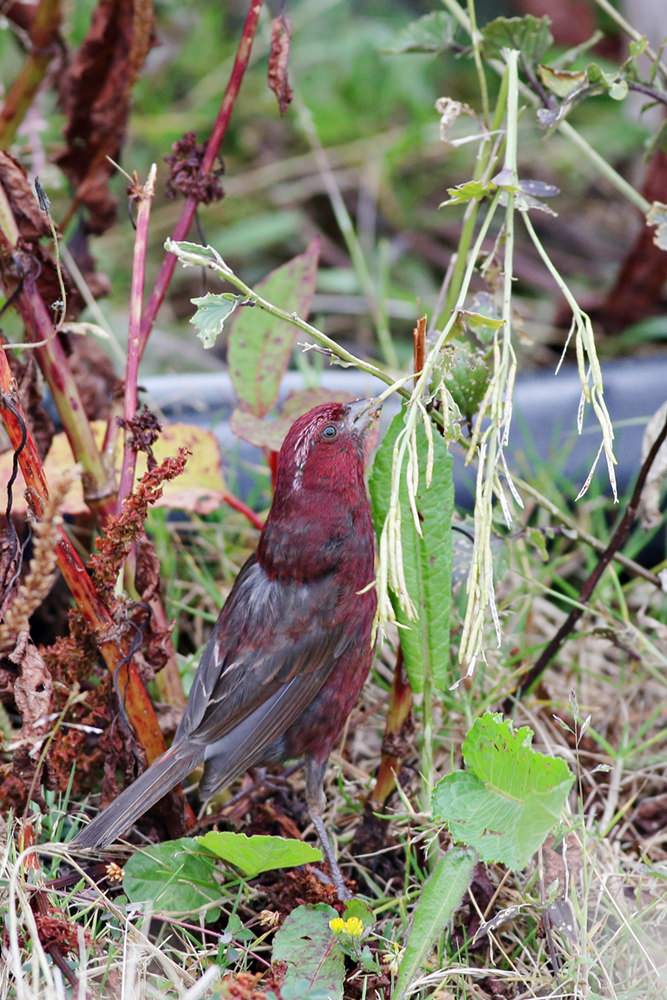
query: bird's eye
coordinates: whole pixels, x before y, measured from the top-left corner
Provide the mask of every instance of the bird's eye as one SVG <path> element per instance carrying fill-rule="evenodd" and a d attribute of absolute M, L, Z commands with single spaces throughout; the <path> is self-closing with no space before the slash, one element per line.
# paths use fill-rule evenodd
<path fill-rule="evenodd" d="M 330 441 L 336 438 L 338 433 L 337 428 L 332 424 L 325 426 L 320 436 L 325 440 Z"/>

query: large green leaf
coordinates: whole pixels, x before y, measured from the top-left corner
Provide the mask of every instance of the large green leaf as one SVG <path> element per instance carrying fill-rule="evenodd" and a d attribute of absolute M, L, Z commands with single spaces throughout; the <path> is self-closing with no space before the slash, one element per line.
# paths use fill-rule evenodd
<path fill-rule="evenodd" d="M 396 593 L 391 595 L 396 619 L 403 627 L 398 631 L 406 669 L 412 690 L 422 691 L 425 676 L 431 676 L 435 685 L 445 691 L 450 683 L 449 666 L 452 554 L 451 526 L 453 509 L 452 461 L 444 440 L 435 430 L 433 435 L 434 463 L 431 485 L 426 485 L 428 444 L 425 430 L 420 423 L 417 434 L 420 476 L 416 500 L 422 534 L 418 534 L 410 507 L 405 476 L 401 479 L 400 500 L 404 574 L 409 594 L 417 613 L 417 619 L 410 619 L 400 604 Z M 376 454 L 369 485 L 375 526 L 380 534 L 388 513 L 391 484 L 393 446 L 403 425 L 403 412 L 393 419 Z"/>
<path fill-rule="evenodd" d="M 435 54 L 447 50 L 453 42 L 456 29 L 456 23 L 451 15 L 444 11 L 436 11 L 427 14 L 411 22 L 399 32 L 394 43 L 387 51 L 393 54 L 410 53 L 422 53 Z"/>
<path fill-rule="evenodd" d="M 279 321 L 258 307 L 238 309 L 230 327 L 228 359 L 230 375 L 242 407 L 262 418 L 277 402 L 281 381 L 289 363 L 297 332 L 296 328 L 287 323 Z M 312 240 L 305 252 L 269 274 L 255 286 L 256 291 L 271 303 L 291 313 L 296 313 L 303 318 L 307 316 L 315 289 L 319 249 L 319 240 Z"/>
<path fill-rule="evenodd" d="M 197 842 L 220 858 L 231 863 L 249 878 L 270 870 L 293 867 L 323 860 L 321 851 L 302 841 L 278 836 L 257 835 L 249 836 L 242 833 L 212 831 L 196 838 Z"/>
<path fill-rule="evenodd" d="M 439 857 L 423 887 L 415 907 L 404 953 L 400 964 L 397 981 L 392 996 L 398 1000 L 406 995 L 410 985 L 417 976 L 434 945 L 452 917 L 470 883 L 477 859 L 475 851 L 463 849 L 451 849 Z"/>
<path fill-rule="evenodd" d="M 481 30 L 483 51 L 486 59 L 502 57 L 502 49 L 518 49 L 525 60 L 531 63 L 539 63 L 545 54 L 553 44 L 553 37 L 550 31 L 550 21 L 548 17 L 536 17 L 529 14 L 522 17 L 498 17 L 486 24 Z"/>
<path fill-rule="evenodd" d="M 434 818 L 445 821 L 455 840 L 474 848 L 484 861 L 502 863 L 515 870 L 526 866 L 549 832 L 558 822 L 574 778 L 564 760 L 542 754 L 532 749 L 532 732 L 527 726 L 517 730 L 499 714 L 487 713 L 475 722 L 464 740 L 462 751 L 467 770 L 453 772 L 441 780 L 434 789 L 432 802 Z"/>
<path fill-rule="evenodd" d="M 150 901 L 156 911 L 184 913 L 195 912 L 212 901 L 220 898 L 220 887 L 214 878 L 215 858 L 192 838 L 181 838 L 141 849 L 130 858 L 124 868 L 123 889 L 131 902 Z M 207 920 L 218 919 L 219 909 L 209 909 L 206 914 Z"/>
<path fill-rule="evenodd" d="M 272 962 L 285 962 L 287 966 L 285 977 L 281 987 L 281 1000 L 343 1000 L 344 966 L 344 955 L 328 923 L 339 915 L 331 906 L 321 903 L 314 905 L 301 905 L 292 910 L 274 937 L 272 955 Z"/>

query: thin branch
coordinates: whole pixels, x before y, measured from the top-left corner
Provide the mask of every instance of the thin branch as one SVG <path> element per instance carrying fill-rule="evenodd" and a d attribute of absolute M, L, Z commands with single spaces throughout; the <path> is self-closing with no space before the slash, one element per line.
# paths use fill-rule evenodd
<path fill-rule="evenodd" d="M 263 0 L 250 0 L 248 11 L 234 62 L 212 133 L 208 141 L 200 170 L 201 175 L 207 175 L 212 171 L 219 153 L 249 61 Z M 172 279 L 176 264 L 176 256 L 168 253 L 163 261 L 150 298 L 142 317 L 140 355 L 143 354 L 153 326 Z M 198 203 L 196 197 L 190 196 L 186 201 L 172 235 L 174 242 L 185 239 L 192 223 Z"/>
<path fill-rule="evenodd" d="M 124 501 L 132 492 L 136 466 L 136 455 L 131 428 L 131 424 L 136 415 L 137 399 L 138 371 L 141 354 L 141 321 L 143 302 L 149 222 L 157 169 L 154 163 L 150 169 L 146 183 L 137 192 L 138 207 L 136 225 L 129 311 L 128 342 L 124 398 L 124 451 L 116 505 L 117 513 L 121 510 Z"/>
<path fill-rule="evenodd" d="M 667 437 L 667 419 L 660 432 L 655 439 L 647 456 L 643 463 L 631 498 L 621 518 L 597 564 L 582 586 L 577 603 L 544 649 L 534 666 L 520 679 L 520 685 L 515 694 L 505 701 L 504 710 L 509 712 L 515 699 L 520 698 L 523 693 L 530 690 L 540 678 L 553 657 L 559 650 L 573 630 L 586 609 L 586 605 L 603 574 L 620 548 L 625 544 L 636 517 L 641 497 L 648 475 L 659 452 Z"/>

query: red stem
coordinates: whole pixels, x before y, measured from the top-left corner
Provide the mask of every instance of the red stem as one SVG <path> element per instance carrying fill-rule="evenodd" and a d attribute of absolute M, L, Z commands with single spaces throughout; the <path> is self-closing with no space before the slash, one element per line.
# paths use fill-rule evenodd
<path fill-rule="evenodd" d="M 248 11 L 232 69 L 214 127 L 206 147 L 200 170 L 202 175 L 207 175 L 212 171 L 228 126 L 233 110 L 249 61 L 263 0 L 250 0 Z M 161 307 L 172 279 L 176 264 L 176 257 L 172 254 L 166 254 L 142 319 L 140 356 L 144 351 L 154 323 Z M 175 242 L 185 239 L 191 226 L 198 203 L 195 197 L 189 196 L 186 201 L 171 237 Z"/>
<path fill-rule="evenodd" d="M 116 506 L 117 512 L 121 511 L 123 502 L 132 492 L 136 466 L 136 451 L 132 444 L 132 434 L 130 425 L 136 414 L 137 400 L 138 368 L 141 356 L 141 322 L 145 277 L 148 234 L 151 206 L 155 185 L 156 167 L 153 163 L 145 184 L 138 192 L 138 202 L 129 312 L 128 341 L 124 399 L 124 451 Z"/>
<path fill-rule="evenodd" d="M 233 509 L 243 514 L 252 526 L 261 531 L 264 526 L 264 522 L 254 511 L 238 498 L 232 494 L 224 493 L 224 502 Z"/>

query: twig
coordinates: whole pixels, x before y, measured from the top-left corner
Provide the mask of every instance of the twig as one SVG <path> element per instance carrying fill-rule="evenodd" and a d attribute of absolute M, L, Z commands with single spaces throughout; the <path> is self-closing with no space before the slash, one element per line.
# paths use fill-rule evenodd
<path fill-rule="evenodd" d="M 667 106 L 667 93 L 656 89 L 646 84 L 639 81 L 627 81 L 629 89 L 633 91 L 638 92 L 647 96 L 653 101 Z"/>
<path fill-rule="evenodd" d="M 233 110 L 249 61 L 263 0 L 250 0 L 248 9 L 235 59 L 214 127 L 207 144 L 200 170 L 201 175 L 207 175 L 212 171 L 228 126 Z M 140 357 L 143 353 L 154 323 L 165 297 L 176 267 L 176 257 L 168 252 L 163 262 L 150 298 L 142 317 L 141 331 Z M 172 235 L 173 240 L 178 241 L 186 238 L 193 220 L 198 203 L 196 197 L 190 196 L 186 201 Z"/>
<path fill-rule="evenodd" d="M 135 473 L 137 452 L 134 445 L 131 424 L 136 415 L 138 374 L 141 351 L 141 320 L 142 316 L 148 234 L 152 199 L 154 194 L 157 167 L 153 164 L 143 187 L 135 191 L 139 205 L 137 213 L 129 311 L 128 341 L 124 399 L 124 450 L 116 505 L 116 509 L 119 513 L 124 501 L 132 491 Z"/>
<path fill-rule="evenodd" d="M 532 688 L 541 676 L 553 657 L 559 650 L 576 625 L 586 609 L 586 605 L 603 574 L 620 548 L 625 544 L 636 516 L 643 489 L 648 475 L 662 445 L 667 438 L 667 419 L 660 432 L 654 441 L 648 454 L 642 465 L 632 496 L 621 518 L 597 564 L 582 586 L 579 594 L 577 606 L 573 607 L 568 616 L 549 642 L 532 668 L 521 679 L 515 694 L 504 702 L 504 711 L 510 711 L 514 701 Z"/>

